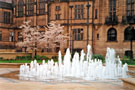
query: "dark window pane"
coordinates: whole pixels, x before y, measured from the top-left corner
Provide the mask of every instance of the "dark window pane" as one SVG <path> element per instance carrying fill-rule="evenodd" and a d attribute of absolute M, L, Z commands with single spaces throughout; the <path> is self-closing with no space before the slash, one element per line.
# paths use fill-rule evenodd
<path fill-rule="evenodd" d="M 110 10 L 110 14 L 109 12 L 110 15 L 110 18 L 113 19 L 116 15 L 116 0 L 110 0 L 110 5 L 109 3 L 110 7 L 109 5 Z"/>
<path fill-rule="evenodd" d="M 56 14 L 56 20 L 60 20 L 60 14 Z"/>
<path fill-rule="evenodd" d="M 0 31 L 0 41 L 2 41 L 2 31 Z"/>
<path fill-rule="evenodd" d="M 124 40 L 129 40 L 127 41 L 131 40 L 131 37 L 134 41 L 135 39 L 135 30 L 131 31 L 131 27 L 129 27 L 125 29 L 124 34 Z"/>
<path fill-rule="evenodd" d="M 40 15 L 45 14 L 45 1 L 43 0 L 39 0 L 39 14 L 42 14 Z"/>
<path fill-rule="evenodd" d="M 21 17 L 23 16 L 23 7 L 24 3 L 23 0 L 19 0 L 18 5 L 18 16 Z"/>
<path fill-rule="evenodd" d="M 74 12 L 75 16 L 74 14 L 75 17 L 73 18 L 78 19 L 83 19 L 84 17 L 84 5 L 75 5 L 75 14 Z"/>
<path fill-rule="evenodd" d="M 27 10 L 28 12 L 28 16 L 33 16 L 34 14 L 34 1 L 32 0 L 28 0 Z"/>
<path fill-rule="evenodd" d="M 108 30 L 107 36 L 107 40 L 110 41 L 116 41 L 117 39 L 117 33 L 115 29 L 113 28 L 112 28 Z"/>
<path fill-rule="evenodd" d="M 10 12 L 4 12 L 4 23 L 6 24 L 10 24 Z"/>
<path fill-rule="evenodd" d="M 127 0 L 127 2 L 126 6 L 127 4 L 126 8 L 127 12 L 126 10 L 127 16 L 134 16 L 134 0 Z"/>
<path fill-rule="evenodd" d="M 83 29 L 73 29 L 73 34 L 74 36 L 73 35 L 74 40 L 83 40 Z"/>

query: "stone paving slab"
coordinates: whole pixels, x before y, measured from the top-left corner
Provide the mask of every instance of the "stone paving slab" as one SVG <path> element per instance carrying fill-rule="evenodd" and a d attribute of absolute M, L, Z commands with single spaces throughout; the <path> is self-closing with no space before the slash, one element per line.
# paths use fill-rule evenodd
<path fill-rule="evenodd" d="M 13 71 L 16 71 L 20 69 L 18 68 L 0 68 L 0 76 L 2 74 L 9 73 Z"/>
<path fill-rule="evenodd" d="M 122 82 L 120 81 L 106 82 L 108 81 L 100 82 L 85 82 L 81 83 L 83 82 L 79 83 L 80 82 L 74 83 L 52 83 L 40 82 L 28 81 L 24 81 L 12 79 L 8 78 L 0 77 L 0 90 L 126 90 L 128 89 L 124 88 Z M 0 74 L 6 73 L 10 73 L 9 72 L 18 70 L 19 69 L 11 68 L 0 68 Z"/>
<path fill-rule="evenodd" d="M 90 83 L 86 85 L 81 84 L 77 83 L 65 83 L 61 84 L 63 83 L 59 84 L 48 84 L 41 82 L 11 82 L 3 81 L 5 82 L 0 82 L 0 90 L 126 90 L 128 89 L 124 89 L 120 84 L 120 86 L 118 85 L 114 85 L 103 83 Z"/>

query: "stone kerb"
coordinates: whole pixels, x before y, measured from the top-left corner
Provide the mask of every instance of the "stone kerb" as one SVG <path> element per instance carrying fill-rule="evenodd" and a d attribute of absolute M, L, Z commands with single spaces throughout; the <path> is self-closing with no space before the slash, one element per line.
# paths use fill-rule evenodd
<path fill-rule="evenodd" d="M 120 80 L 124 81 L 123 82 L 123 86 L 131 90 L 135 90 L 135 78 L 124 78 Z"/>

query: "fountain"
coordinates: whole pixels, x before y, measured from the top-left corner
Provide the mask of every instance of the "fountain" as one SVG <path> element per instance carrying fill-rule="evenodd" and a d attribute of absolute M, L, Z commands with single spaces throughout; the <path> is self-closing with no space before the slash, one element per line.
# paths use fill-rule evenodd
<path fill-rule="evenodd" d="M 128 65 L 126 64 L 122 65 L 122 62 L 121 62 L 119 57 L 116 57 L 115 50 L 111 48 L 107 48 L 107 52 L 105 60 L 106 62 L 104 66 L 101 60 L 94 59 L 96 60 L 92 60 L 91 46 L 89 44 L 87 47 L 87 54 L 86 56 L 83 50 L 81 52 L 80 58 L 79 55 L 76 51 L 71 61 L 71 56 L 70 51 L 68 48 L 64 57 L 64 60 L 62 60 L 61 52 L 59 50 L 59 53 L 58 62 L 54 62 L 53 60 L 48 61 L 48 63 L 45 63 L 45 60 L 43 60 L 42 64 L 39 65 L 36 60 L 32 61 L 30 64 L 30 65 L 25 64 L 20 66 L 20 75 L 21 79 L 24 79 L 25 77 L 25 80 L 29 78 L 43 81 L 50 80 L 66 80 L 66 78 L 76 78 L 84 80 L 101 80 L 116 79 L 129 77 L 128 76 L 126 72 L 128 71 Z"/>

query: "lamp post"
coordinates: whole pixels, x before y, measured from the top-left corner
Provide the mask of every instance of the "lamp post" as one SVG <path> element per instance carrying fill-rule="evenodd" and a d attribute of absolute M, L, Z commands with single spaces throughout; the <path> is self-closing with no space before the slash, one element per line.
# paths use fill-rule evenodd
<path fill-rule="evenodd" d="M 134 36 L 134 27 L 133 26 L 134 22 L 133 18 L 134 18 L 132 15 L 132 11 L 130 14 L 131 16 L 127 16 L 127 19 L 131 28 L 130 31 L 130 51 L 129 55 L 132 60 L 133 58 L 133 42 L 132 44 L 133 41 L 133 36 L 134 38 L 133 34 Z"/>
<path fill-rule="evenodd" d="M 133 40 L 134 28 L 133 26 L 131 29 L 131 30 L 130 34 L 131 32 L 130 36 L 131 34 L 130 41 L 130 49 L 131 53 L 130 58 L 133 59 L 133 43 L 132 45 Z"/>
<path fill-rule="evenodd" d="M 87 10 L 87 45 L 89 44 L 89 9 L 91 5 L 90 6 L 89 1 L 87 5 L 86 4 Z M 86 47 L 87 47 L 87 46 L 86 46 Z"/>
<path fill-rule="evenodd" d="M 71 30 L 70 28 L 70 50 L 73 55 L 73 37 L 72 24 L 72 10 L 73 6 L 72 5 L 68 7 L 71 9 L 71 13 L 70 17 L 71 21 L 70 26 Z"/>

